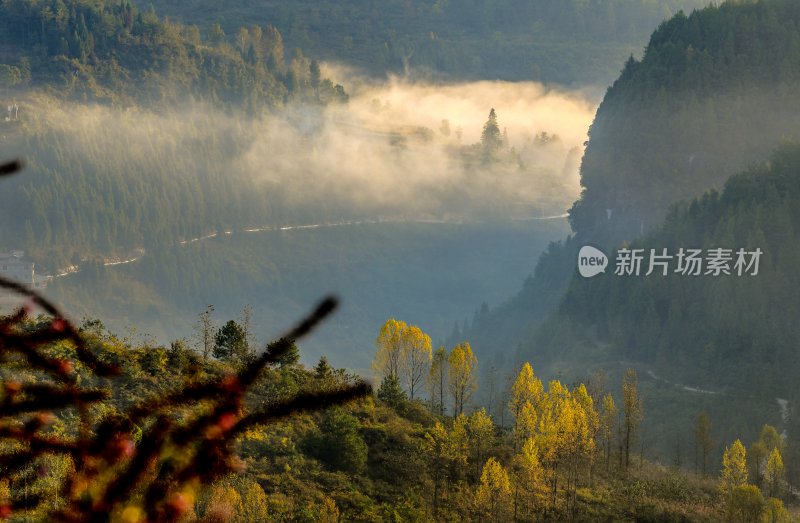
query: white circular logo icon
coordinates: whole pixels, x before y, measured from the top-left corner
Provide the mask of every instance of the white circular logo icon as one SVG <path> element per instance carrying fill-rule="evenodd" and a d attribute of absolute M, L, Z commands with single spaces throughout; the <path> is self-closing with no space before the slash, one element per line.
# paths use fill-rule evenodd
<path fill-rule="evenodd" d="M 590 278 L 605 272 L 608 262 L 608 258 L 603 252 L 596 248 L 589 246 L 585 246 L 580 249 L 578 257 L 578 268 L 580 275 L 586 278 Z"/>

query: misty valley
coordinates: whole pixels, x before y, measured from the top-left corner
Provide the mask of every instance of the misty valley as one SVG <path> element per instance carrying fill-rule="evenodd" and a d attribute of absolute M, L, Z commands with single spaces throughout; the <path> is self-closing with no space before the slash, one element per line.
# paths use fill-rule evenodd
<path fill-rule="evenodd" d="M 335 318 L 303 345 L 302 360 L 312 365 L 323 355 L 335 364 L 369 374 L 377 327 L 393 314 L 426 324 L 426 330 L 441 342 L 473 317 L 482 302 L 499 303 L 516 290 L 532 263 L 549 242 L 560 238 L 568 229 L 563 219 L 527 223 L 459 224 L 435 223 L 373 223 L 232 235 L 151 252 L 135 263 L 117 266 L 89 265 L 81 272 L 58 279 L 48 287 L 48 294 L 59 301 L 79 304 L 73 313 L 76 317 L 101 318 L 112 331 L 162 345 L 183 337 L 189 345 L 195 343 L 197 317 L 209 304 L 215 306 L 214 321 L 240 320 L 243 307 L 252 306 L 254 336 L 265 343 L 324 294 L 335 293 L 343 300 Z"/>
<path fill-rule="evenodd" d="M 259 2 L 55 0 L 0 0 L 0 520 L 15 522 L 413 522 L 708 521 L 781 523 L 800 520 L 800 329 L 800 204 L 800 6 L 793 0 L 584 0 Z M 737 252 L 759 257 L 757 267 L 737 259 Z"/>

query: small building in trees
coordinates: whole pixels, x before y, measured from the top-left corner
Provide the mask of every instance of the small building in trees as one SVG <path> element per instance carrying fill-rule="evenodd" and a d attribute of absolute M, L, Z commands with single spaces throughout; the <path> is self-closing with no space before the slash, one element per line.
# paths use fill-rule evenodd
<path fill-rule="evenodd" d="M 32 288 L 45 288 L 50 278 L 48 275 L 40 274 L 37 278 L 34 262 L 25 259 L 24 251 L 14 250 L 16 251 L 4 252 L 0 251 L 0 276 L 16 281 Z"/>
<path fill-rule="evenodd" d="M 22 284 L 29 288 L 39 290 L 45 288 L 52 277 L 48 275 L 42 274 L 37 275 L 35 268 L 35 263 L 29 260 L 25 259 L 24 252 L 16 250 L 15 251 L 5 252 L 0 251 L 0 276 Z M 19 306 L 17 296 L 11 292 L 0 289 L 0 311 L 6 310 L 12 307 Z"/>

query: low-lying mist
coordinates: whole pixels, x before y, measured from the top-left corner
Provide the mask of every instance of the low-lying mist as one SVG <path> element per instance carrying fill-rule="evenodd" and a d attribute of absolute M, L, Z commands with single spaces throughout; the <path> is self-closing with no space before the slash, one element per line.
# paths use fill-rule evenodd
<path fill-rule="evenodd" d="M 378 215 L 389 216 L 465 219 L 485 217 L 524 217 L 563 212 L 576 197 L 579 189 L 578 170 L 582 147 L 595 107 L 578 93 L 558 92 L 533 83 L 480 82 L 440 86 L 416 84 L 394 79 L 380 85 L 357 87 L 348 105 L 331 107 L 315 115 L 303 115 L 302 109 L 290 108 L 285 114 L 266 116 L 252 123 L 256 137 L 237 165 L 246 172 L 257 173 L 257 179 L 285 187 L 290 201 L 299 204 L 332 199 Z M 507 142 L 489 159 L 480 144 L 482 130 L 491 108 L 496 109 L 498 125 Z"/>
<path fill-rule="evenodd" d="M 508 224 L 499 221 L 562 215 L 579 193 L 578 167 L 595 105 L 583 93 L 560 91 L 532 83 L 483 82 L 435 85 L 391 79 L 379 84 L 348 84 L 349 103 L 337 105 L 291 102 L 281 110 L 252 115 L 193 102 L 167 109 L 157 105 L 120 108 L 59 100 L 40 93 L 30 94 L 19 113 L 20 132 L 5 138 L 6 157 L 21 155 L 27 162 L 26 172 L 7 181 L 0 195 L 0 245 L 24 249 L 42 271 L 60 275 L 47 292 L 87 317 L 100 317 L 116 331 L 132 323 L 167 340 L 192 333 L 197 313 L 213 302 L 220 319 L 234 317 L 244 303 L 252 303 L 260 332 L 274 334 L 326 291 L 339 293 L 347 301 L 324 346 L 350 367 L 363 367 L 380 324 L 392 315 L 417 322 L 438 339 L 444 339 L 456 320 L 472 314 L 480 301 L 498 302 L 519 286 L 545 245 L 565 234 L 564 220 Z M 314 230 L 286 226 L 363 221 L 406 221 L 491 222 L 498 223 L 440 224 L 382 223 Z M 500 138 L 493 149 L 481 146 L 481 134 L 491 108 L 495 108 Z M 310 344 L 311 355 L 322 353 L 323 346 Z"/>
<path fill-rule="evenodd" d="M 130 187 L 113 195 L 118 199 L 130 193 L 138 204 L 177 205 L 183 216 L 205 216 L 210 209 L 219 209 L 225 218 L 211 217 L 203 227 L 210 231 L 214 226 L 263 225 L 362 218 L 457 220 L 536 217 L 563 213 L 579 194 L 578 166 L 595 106 L 583 93 L 554 90 L 535 83 L 480 82 L 443 85 L 413 83 L 394 78 L 378 84 L 352 82 L 348 104 L 323 107 L 310 103 L 291 102 L 278 111 L 244 115 L 197 103 L 169 110 L 146 107 L 120 109 L 97 105 L 60 102 L 42 95 L 34 96 L 19 118 L 39 138 L 38 146 L 21 152 L 34 158 L 30 167 L 43 166 L 68 178 L 72 171 L 88 169 L 126 175 L 123 182 Z M 164 194 L 164 202 L 146 202 L 152 193 L 135 194 L 140 184 L 153 184 L 178 189 L 183 186 L 202 187 L 206 197 L 177 202 L 181 194 Z M 491 108 L 495 108 L 504 143 L 490 155 L 480 144 L 482 130 Z M 128 207 L 118 200 L 112 213 L 129 214 Z M 100 186 L 97 198 L 107 198 Z M 100 207 L 108 202 L 87 202 Z M 181 229 L 180 235 L 194 232 Z"/>

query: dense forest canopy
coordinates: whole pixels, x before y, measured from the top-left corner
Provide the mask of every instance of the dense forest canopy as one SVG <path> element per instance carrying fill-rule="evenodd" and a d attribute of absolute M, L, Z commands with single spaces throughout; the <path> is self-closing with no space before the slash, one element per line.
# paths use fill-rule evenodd
<path fill-rule="evenodd" d="M 777 0 L 761 2 L 730 2 L 686 14 L 678 14 L 655 30 L 642 60 L 630 59 L 617 80 L 608 90 L 592 124 L 588 143 L 581 165 L 582 195 L 570 210 L 570 221 L 576 237 L 552 245 L 520 292 L 505 305 L 475 316 L 476 328 L 467 331 L 478 354 L 489 356 L 487 350 L 500 355 L 504 347 L 516 348 L 557 305 L 572 278 L 578 249 L 583 243 L 612 247 L 660 227 L 673 203 L 694 198 L 713 188 L 720 190 L 727 179 L 752 164 L 766 160 L 777 146 L 800 136 L 797 108 L 797 76 L 800 72 L 799 32 L 800 10 L 795 2 Z"/>
<path fill-rule="evenodd" d="M 677 253 L 680 248 L 762 250 L 758 275 L 738 277 L 734 269 L 735 253 L 730 264 L 731 276 L 705 276 L 686 279 L 672 270 L 666 277 L 620 277 L 610 273 L 590 280 L 574 278 L 560 310 L 559 319 L 573 331 L 576 325 L 591 326 L 598 339 L 609 342 L 621 357 L 650 363 L 674 376 L 679 373 L 683 380 L 732 390 L 746 382 L 753 393 L 794 398 L 799 394 L 794 377 L 798 371 L 796 330 L 793 326 L 800 307 L 797 301 L 797 272 L 800 218 L 797 202 L 800 189 L 800 146 L 784 146 L 764 165 L 730 179 L 721 193 L 711 192 L 698 199 L 675 206 L 658 231 L 632 243 L 631 248 Z"/>
<path fill-rule="evenodd" d="M 721 452 L 714 451 L 714 418 L 700 410 L 694 423 L 696 476 L 649 462 L 635 448 L 644 438 L 641 422 L 648 416 L 636 371 L 627 369 L 616 387 L 599 374 L 569 386 L 556 379 L 545 384 L 528 361 L 512 374 L 488 407 L 472 408 L 479 362 L 466 342 L 432 352 L 431 338 L 415 325 L 388 319 L 376 338 L 375 370 L 382 382 L 377 392 L 347 370 L 333 368 L 323 356 L 313 368 L 299 364 L 297 342 L 335 307 L 335 300 L 324 300 L 309 317 L 259 352 L 247 341 L 247 322 L 229 321 L 215 332 L 203 350 L 191 350 L 179 339 L 168 347 L 133 344 L 107 333 L 100 321 L 85 321 L 79 328 L 64 320 L 55 305 L 34 295 L 39 305 L 55 316 L 31 318 L 24 313 L 4 318 L 4 360 L 1 366 L 4 394 L 2 440 L 9 450 L 2 457 L 5 475 L 0 484 L 6 517 L 12 521 L 187 521 L 191 522 L 324 521 L 389 522 L 401 517 L 422 521 L 509 521 L 661 519 L 719 520 L 732 513 L 789 521 L 783 501 L 798 463 L 775 428 L 767 424 L 748 448 L 737 438 Z M 721 453 L 721 474 L 709 471 Z M 415 378 L 426 385 L 414 396 Z"/>
<path fill-rule="evenodd" d="M 800 12 L 792 1 L 728 3 L 671 19 L 655 32 L 641 62 L 631 59 L 617 82 L 609 89 L 590 131 L 590 140 L 581 167 L 583 195 L 569 213 L 575 236 L 551 246 L 520 293 L 503 307 L 478 312 L 466 335 L 473 338 L 477 354 L 509 361 L 498 349 L 509 344 L 517 349 L 516 361 L 535 356 L 551 363 L 549 371 L 573 376 L 587 366 L 614 367 L 621 361 L 637 361 L 661 399 L 654 402 L 660 418 L 680 419 L 691 403 L 699 401 L 728 420 L 727 435 L 744 430 L 750 417 L 779 416 L 776 397 L 796 401 L 794 324 L 796 284 L 793 267 L 795 260 L 797 148 L 788 145 L 773 153 L 783 142 L 795 143 L 798 131 L 796 114 L 797 22 Z M 764 254 L 760 276 L 736 280 L 710 277 L 620 278 L 609 275 L 586 281 L 575 272 L 578 249 L 588 243 L 614 251 L 624 244 L 649 249 L 705 248 L 762 249 Z M 680 435 L 666 424 L 654 424 L 655 445 L 663 455 Z M 785 426 L 794 427 L 794 418 L 784 416 Z M 539 325 L 548 314 L 547 304 L 557 311 Z"/>
<path fill-rule="evenodd" d="M 672 202 L 697 196 L 711 187 L 720 188 L 726 179 L 749 164 L 765 159 L 782 140 L 798 138 L 797 82 L 800 71 L 800 7 L 796 2 L 778 0 L 762 2 L 731 2 L 693 12 L 688 16 L 681 13 L 663 24 L 653 34 L 641 60 L 629 59 L 619 78 L 608 91 L 593 123 L 581 170 L 583 193 L 570 212 L 573 229 L 587 241 L 612 244 L 633 238 L 660 224 Z"/>
<path fill-rule="evenodd" d="M 126 3 L 0 0 L 0 100 L 11 104 L 0 128 L 0 146 L 25 157 L 28 173 L 2 183 L 0 248 L 24 248 L 44 269 L 62 272 L 46 291 L 68 305 L 66 314 L 37 293 L 0 277 L 0 289 L 23 295 L 20 310 L 0 320 L 0 517 L 18 521 L 153 521 L 700 521 L 787 522 L 800 470 L 796 332 L 800 217 L 800 145 L 778 145 L 797 136 L 796 86 L 800 68 L 800 8 L 787 0 L 730 3 L 672 17 L 655 31 L 640 62 L 631 56 L 596 115 L 581 169 L 584 192 L 569 214 L 574 235 L 550 244 L 519 294 L 493 311 L 485 303 L 443 343 L 444 325 L 473 304 L 507 291 L 549 239 L 564 235 L 563 206 L 577 188 L 577 170 L 592 104 L 580 94 L 523 82 L 415 83 L 415 78 L 496 78 L 596 83 L 635 51 L 647 28 L 676 11 L 706 3 L 644 0 L 307 2 L 222 5 L 200 0 L 156 6 L 201 27 L 172 22 Z M 586 242 L 608 249 L 740 248 L 763 253 L 758 274 L 722 277 L 661 276 L 576 278 L 575 253 Z M 349 92 L 325 77 L 324 57 L 377 74 L 403 72 L 407 77 Z M 320 329 L 320 337 L 300 340 L 338 306 L 330 297 L 293 329 L 275 339 L 275 332 L 332 287 L 346 296 L 337 327 Z M 144 321 L 143 334 L 131 327 L 122 339 L 93 318 L 76 327 L 68 318 L 101 315 L 112 327 Z M 334 368 L 323 353 L 375 377 L 375 390 L 347 370 Z M 18 168 L 0 164 L 2 177 Z"/>
<path fill-rule="evenodd" d="M 730 275 L 712 276 L 704 259 L 701 276 L 688 277 L 676 272 L 677 257 L 665 277 L 659 270 L 646 277 L 646 260 L 640 276 L 619 276 L 614 273 L 618 261 L 612 251 L 608 273 L 589 280 L 574 276 L 558 309 L 519 347 L 518 359 L 534 354 L 550 362 L 582 361 L 586 365 L 613 367 L 620 361 L 637 362 L 650 379 L 650 386 L 659 391 L 658 399 L 651 402 L 663 422 L 654 422 L 654 444 L 663 455 L 674 441 L 689 437 L 675 425 L 693 405 L 702 405 L 727 421 L 720 431 L 727 437 L 748 432 L 753 436 L 752 419 L 781 419 L 793 454 L 797 452 L 798 418 L 779 406 L 794 405 L 800 396 L 795 377 L 798 371 L 796 315 L 800 306 L 797 301 L 798 192 L 800 188 L 800 145 L 784 145 L 766 162 L 728 180 L 722 192 L 712 191 L 695 200 L 674 205 L 661 228 L 630 244 L 631 249 L 644 249 L 648 261 L 652 253 L 663 254 L 663 249 L 675 256 L 682 249 L 699 249 L 706 254 L 716 249 L 731 249 Z M 739 276 L 735 264 L 739 248 L 747 252 L 762 251 L 757 274 Z M 573 250 L 573 267 L 578 254 Z"/>
<path fill-rule="evenodd" d="M 218 22 L 229 33 L 245 20 L 274 24 L 285 36 L 287 45 L 300 47 L 321 58 L 350 65 L 373 74 L 410 73 L 458 79 L 497 78 L 508 80 L 533 80 L 573 85 L 604 85 L 615 77 L 623 60 L 631 53 L 638 53 L 653 27 L 682 9 L 687 12 L 710 3 L 704 0 L 571 0 L 565 1 L 481 0 L 459 1 L 436 0 L 344 1 L 245 2 L 224 5 L 205 0 L 180 1 L 160 0 L 155 3 L 160 12 L 206 27 Z"/>
<path fill-rule="evenodd" d="M 280 32 L 271 25 L 242 27 L 236 37 L 229 37 L 218 27 L 202 32 L 197 27 L 173 23 L 158 16 L 152 8 L 140 10 L 129 2 L 114 2 L 75 0 L 61 1 L 4 0 L 0 5 L 0 77 L 4 97 L 23 88 L 42 87 L 78 100 L 127 104 L 134 102 L 149 104 L 183 101 L 189 96 L 217 103 L 241 105 L 254 110 L 264 105 L 277 106 L 296 96 L 311 100 L 344 100 L 346 96 L 342 88 L 320 77 L 318 65 L 314 65 L 299 51 L 286 53 Z"/>

